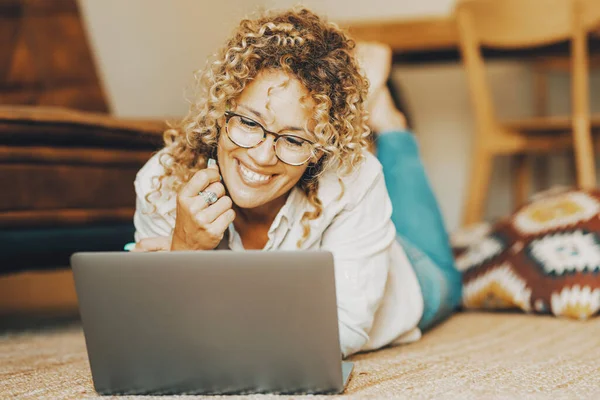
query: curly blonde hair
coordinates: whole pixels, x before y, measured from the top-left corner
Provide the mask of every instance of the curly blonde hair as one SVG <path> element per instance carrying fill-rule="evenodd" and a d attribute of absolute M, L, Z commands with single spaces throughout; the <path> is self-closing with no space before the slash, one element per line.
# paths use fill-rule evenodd
<path fill-rule="evenodd" d="M 303 190 L 314 209 L 302 215 L 303 235 L 298 247 L 310 232 L 309 220 L 318 218 L 322 212 L 322 205 L 317 195 L 319 182 L 318 177 L 324 170 L 335 169 L 340 177 L 349 174 L 363 160 L 363 149 L 368 146 L 369 129 L 363 104 L 367 94 L 368 82 L 361 74 L 353 53 L 355 43 L 335 24 L 329 23 L 304 7 L 297 7 L 284 12 L 268 12 L 255 19 L 244 19 L 210 65 L 195 74 L 197 93 L 186 116 L 164 133 L 165 148 L 159 160 L 165 172 L 159 177 L 156 192 L 160 192 L 163 186 L 174 194 L 199 170 L 205 168 L 208 158 L 215 158 L 220 129 L 226 111 L 235 107 L 235 102 L 246 86 L 263 70 L 281 70 L 299 81 L 307 90 L 314 103 L 313 119 L 315 123 L 313 132 L 317 139 L 317 146 L 323 154 L 319 161 L 309 166 L 297 185 Z"/>

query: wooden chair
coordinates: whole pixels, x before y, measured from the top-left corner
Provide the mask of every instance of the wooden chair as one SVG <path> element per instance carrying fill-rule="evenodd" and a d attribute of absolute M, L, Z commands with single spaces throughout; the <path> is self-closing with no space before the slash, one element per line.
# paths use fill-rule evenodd
<path fill-rule="evenodd" d="M 600 119 L 591 119 L 589 111 L 589 98 L 587 32 L 600 23 L 600 2 L 592 0 L 462 0 L 456 6 L 456 16 L 460 37 L 460 44 L 463 61 L 467 72 L 471 97 L 475 113 L 477 132 L 475 136 L 469 186 L 462 222 L 467 225 L 479 222 L 483 217 L 494 157 L 501 155 L 514 156 L 514 198 L 517 205 L 522 204 L 528 196 L 531 171 L 527 153 L 548 153 L 572 147 L 575 154 L 577 185 L 582 188 L 592 188 L 596 186 L 595 162 L 591 134 L 592 127 L 600 129 Z M 486 79 L 481 47 L 504 49 L 526 49 L 570 40 L 571 45 L 572 113 L 570 117 L 537 117 L 506 123 L 498 121 L 492 102 L 491 94 Z"/>

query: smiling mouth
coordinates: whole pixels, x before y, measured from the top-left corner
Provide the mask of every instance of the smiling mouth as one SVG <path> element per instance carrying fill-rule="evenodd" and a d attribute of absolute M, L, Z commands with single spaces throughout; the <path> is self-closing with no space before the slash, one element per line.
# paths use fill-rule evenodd
<path fill-rule="evenodd" d="M 256 172 L 251 170 L 245 166 L 237 159 L 236 162 L 240 176 L 245 183 L 252 185 L 263 185 L 269 182 L 273 177 L 273 175 L 268 175 L 260 174 Z"/>

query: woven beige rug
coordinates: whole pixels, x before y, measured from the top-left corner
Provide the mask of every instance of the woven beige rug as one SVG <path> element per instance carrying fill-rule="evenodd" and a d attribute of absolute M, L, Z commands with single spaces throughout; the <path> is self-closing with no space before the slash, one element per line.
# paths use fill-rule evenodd
<path fill-rule="evenodd" d="M 584 322 L 518 314 L 465 313 L 457 315 L 427 334 L 417 343 L 354 356 L 355 370 L 344 396 L 306 396 L 311 399 L 331 398 L 368 399 L 501 399 L 553 398 L 600 399 L 600 318 Z M 0 339 L 0 399 L 24 398 L 72 399 L 85 398 L 103 398 L 94 393 L 82 332 L 79 325 L 47 331 L 2 335 Z M 259 399 L 292 398 L 280 396 L 257 395 L 248 397 Z M 162 396 L 157 398 L 164 400 L 175 398 L 204 398 L 196 396 L 184 397 Z M 227 399 L 241 398 L 233 396 Z"/>

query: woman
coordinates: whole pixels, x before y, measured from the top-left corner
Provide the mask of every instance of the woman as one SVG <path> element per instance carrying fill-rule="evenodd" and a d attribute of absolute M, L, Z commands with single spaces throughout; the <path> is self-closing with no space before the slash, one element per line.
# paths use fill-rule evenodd
<path fill-rule="evenodd" d="M 306 9 L 302 8 L 243 21 L 216 59 L 198 78 L 200 91 L 183 121 L 165 133 L 165 147 L 140 170 L 136 179 L 137 207 L 135 218 L 137 251 L 230 249 L 299 250 L 328 250 L 334 254 L 341 348 L 344 356 L 394 343 L 417 341 L 422 331 L 447 316 L 460 300 L 460 275 L 455 271 L 440 213 L 425 176 L 412 135 L 404 130 L 402 115 L 395 110 L 385 113 L 390 104 L 382 84 L 373 83 L 372 105 L 383 108 L 368 121 L 365 106 L 368 83 L 360 73 L 354 54 L 354 44 L 343 32 Z M 369 123 L 378 133 L 378 160 L 368 152 Z M 209 167 L 209 159 L 218 161 Z"/>

